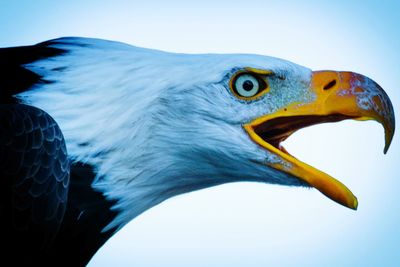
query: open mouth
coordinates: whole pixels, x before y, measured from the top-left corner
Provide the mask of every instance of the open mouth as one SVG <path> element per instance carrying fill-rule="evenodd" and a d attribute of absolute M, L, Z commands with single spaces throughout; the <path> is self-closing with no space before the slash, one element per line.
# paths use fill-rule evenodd
<path fill-rule="evenodd" d="M 283 162 L 277 163 L 266 163 L 271 167 L 283 172 L 287 173 L 299 179 L 317 189 L 322 193 L 333 200 L 343 205 L 352 209 L 357 209 L 358 201 L 352 192 L 342 183 L 336 179 L 321 171 L 299 160 L 287 152 L 285 148 L 280 144 L 296 131 L 305 127 L 317 124 L 329 122 L 336 122 L 351 118 L 349 116 L 338 114 L 326 115 L 328 116 L 316 115 L 305 115 L 289 117 L 279 117 L 271 119 L 263 119 L 262 122 L 256 122 L 243 126 L 253 140 L 262 147 L 272 153 L 280 157 Z"/>
<path fill-rule="evenodd" d="M 267 143 L 286 154 L 290 155 L 286 150 L 280 143 L 284 141 L 297 130 L 310 126 L 323 123 L 334 122 L 338 122 L 346 119 L 350 119 L 351 117 L 339 114 L 333 114 L 328 116 L 308 115 L 304 116 L 282 117 L 275 118 L 253 126 L 254 132 Z"/>
<path fill-rule="evenodd" d="M 293 103 L 273 113 L 264 115 L 242 126 L 254 142 L 269 152 L 277 156 L 281 160 L 265 163 L 269 166 L 297 178 L 315 188 L 331 199 L 351 209 L 357 209 L 358 203 L 357 199 L 347 187 L 335 178 L 297 159 L 288 153 L 281 143 L 297 130 L 317 124 L 353 119 L 358 121 L 375 120 L 383 125 L 385 132 L 385 146 L 384 150 L 386 154 L 394 134 L 395 124 L 393 107 L 387 95 L 380 86 L 368 78 L 359 74 L 348 72 L 320 71 L 313 74 L 310 90 L 314 91 L 316 98 L 310 103 Z M 360 104 L 361 100 L 369 104 L 364 106 Z"/>

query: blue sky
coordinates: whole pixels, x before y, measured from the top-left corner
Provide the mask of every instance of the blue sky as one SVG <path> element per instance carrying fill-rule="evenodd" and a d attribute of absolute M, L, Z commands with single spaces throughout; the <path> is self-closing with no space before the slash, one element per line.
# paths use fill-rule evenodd
<path fill-rule="evenodd" d="M 93 259 L 89 266 L 220 266 L 389 266 L 399 266 L 400 222 L 400 186 L 398 166 L 400 161 L 400 145 L 397 133 L 388 154 L 383 156 L 383 129 L 374 122 L 343 122 L 338 124 L 322 125 L 302 130 L 286 141 L 285 147 L 300 159 L 327 172 L 345 183 L 359 199 L 359 210 L 355 212 L 334 203 L 315 190 L 249 183 L 229 184 L 175 197 L 148 211 L 133 221 L 112 238 Z M 399 86 L 400 82 L 400 4 L 396 1 L 244 1 L 239 4 L 228 1 L 34 1 L 0 0 L 0 46 L 26 45 L 61 36 L 85 36 L 117 40 L 140 46 L 177 52 L 198 53 L 254 53 L 284 58 L 313 69 L 351 70 L 371 77 L 385 89 L 392 100 L 397 118 L 399 118 L 400 96 Z"/>

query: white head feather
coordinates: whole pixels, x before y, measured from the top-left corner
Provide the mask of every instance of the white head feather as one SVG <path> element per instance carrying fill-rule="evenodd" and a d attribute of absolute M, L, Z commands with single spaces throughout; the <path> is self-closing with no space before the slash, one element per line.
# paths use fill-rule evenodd
<path fill-rule="evenodd" d="M 177 54 L 151 50 L 103 40 L 79 38 L 63 38 L 51 45 L 69 51 L 60 56 L 35 62 L 26 67 L 55 82 L 41 85 L 17 97 L 46 111 L 57 121 L 66 139 L 68 152 L 73 160 L 94 165 L 98 175 L 92 186 L 107 197 L 118 201 L 114 208 L 120 213 L 105 230 L 122 226 L 144 211 L 172 196 L 223 183 L 239 181 L 257 181 L 290 185 L 300 185 L 300 181 L 266 166 L 264 162 L 281 160 L 257 146 L 242 128 L 243 124 L 263 115 L 273 112 L 284 106 L 296 101 L 309 102 L 315 97 L 309 89 L 311 73 L 308 69 L 280 59 L 255 55 L 209 54 L 199 55 Z M 239 100 L 230 93 L 228 82 L 233 73 L 246 67 L 270 70 L 281 76 L 287 77 L 284 81 L 270 78 L 270 92 L 258 100 L 249 102 Z"/>

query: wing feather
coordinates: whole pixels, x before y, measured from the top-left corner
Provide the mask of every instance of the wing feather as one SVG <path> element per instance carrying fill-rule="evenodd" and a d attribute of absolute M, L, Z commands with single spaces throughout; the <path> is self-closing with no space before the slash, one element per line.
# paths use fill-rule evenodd
<path fill-rule="evenodd" d="M 0 204 L 1 224 L 1 229 L 4 233 L 2 240 L 11 250 L 16 248 L 9 244 L 29 249 L 33 252 L 38 249 L 49 246 L 56 235 L 62 221 L 67 203 L 70 165 L 63 136 L 59 127 L 49 114 L 37 108 L 20 104 L 0 104 L 0 178 L 2 199 Z"/>

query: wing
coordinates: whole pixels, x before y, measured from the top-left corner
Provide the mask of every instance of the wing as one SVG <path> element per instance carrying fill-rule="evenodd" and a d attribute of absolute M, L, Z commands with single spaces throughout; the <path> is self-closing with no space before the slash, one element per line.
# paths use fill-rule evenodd
<path fill-rule="evenodd" d="M 2 239 L 2 245 L 12 251 L 25 251 L 25 257 L 34 256 L 37 251 L 42 250 L 49 246 L 57 233 L 65 213 L 69 183 L 69 171 L 70 165 L 63 136 L 56 122 L 45 112 L 37 108 L 20 104 L 0 104 L 0 194 L 1 198 L 0 208 Z"/>
<path fill-rule="evenodd" d="M 49 72 L 56 72 L 61 74 L 70 67 L 68 61 L 60 60 L 60 65 L 43 71 L 36 72 L 27 67 L 39 60 L 53 59 L 94 43 L 101 42 L 96 40 L 70 37 L 47 41 L 31 46 L 0 48 L 0 246 L 0 258 L 9 259 L 16 265 L 30 266 L 34 263 L 39 265 L 50 266 L 57 265 L 84 266 L 109 237 L 114 233 L 115 229 L 103 231 L 116 215 L 116 211 L 111 209 L 115 202 L 107 199 L 102 193 L 97 191 L 91 186 L 96 175 L 95 167 L 79 162 L 70 163 L 62 133 L 56 122 L 43 110 L 22 104 L 25 99 L 19 98 L 18 95 L 23 92 L 27 93 L 31 90 L 41 90 L 42 85 L 55 84 L 59 81 L 45 75 Z"/>

